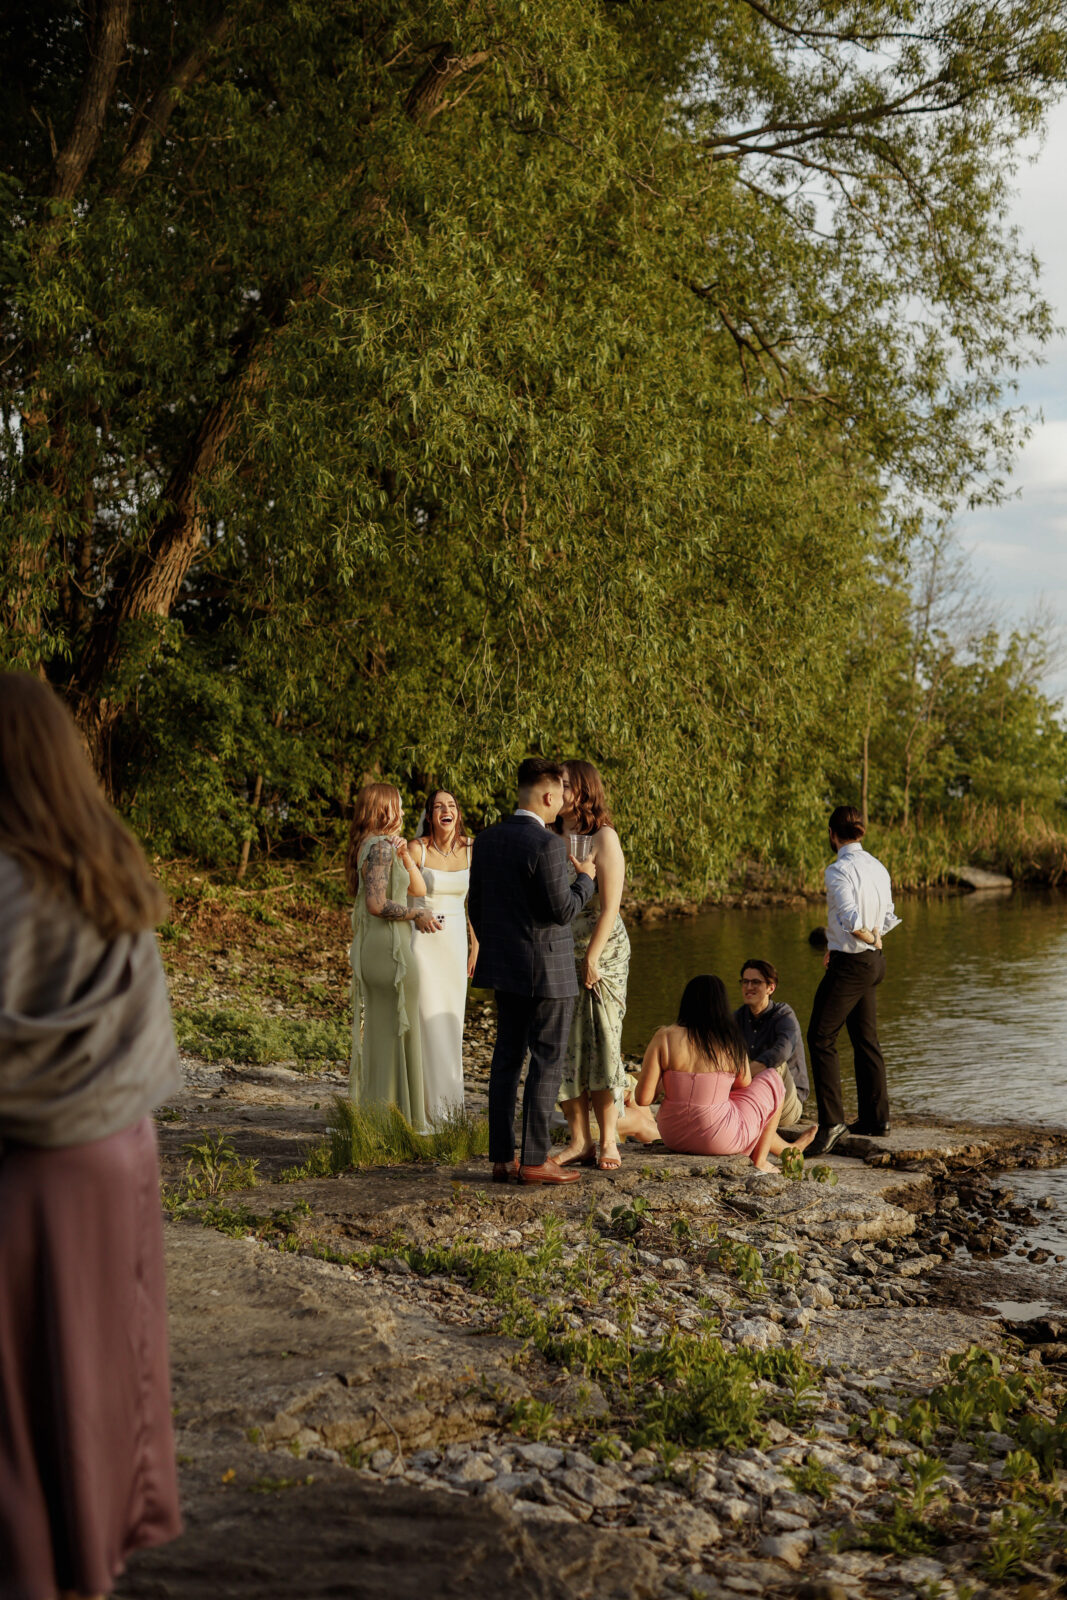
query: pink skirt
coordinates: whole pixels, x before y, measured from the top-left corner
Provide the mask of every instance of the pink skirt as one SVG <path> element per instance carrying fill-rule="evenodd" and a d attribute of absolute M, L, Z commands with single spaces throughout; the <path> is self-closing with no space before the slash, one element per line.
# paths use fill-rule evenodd
<path fill-rule="evenodd" d="M 109 1593 L 131 1550 L 172 1539 L 181 1531 L 172 1433 L 157 1145 L 151 1117 L 98 1142 L 59 1149 L 7 1145 L 0 1157 L 0 1600 L 50 1600 L 63 1589 L 89 1596 Z"/>
<path fill-rule="evenodd" d="M 750 1154 L 767 1125 L 783 1105 L 785 1094 L 783 1080 L 775 1069 L 762 1071 L 745 1088 L 735 1088 L 732 1075 L 724 1073 L 686 1073 L 668 1069 L 664 1074 L 664 1099 L 657 1118 L 660 1135 L 668 1149 L 681 1153 L 715 1155 Z"/>

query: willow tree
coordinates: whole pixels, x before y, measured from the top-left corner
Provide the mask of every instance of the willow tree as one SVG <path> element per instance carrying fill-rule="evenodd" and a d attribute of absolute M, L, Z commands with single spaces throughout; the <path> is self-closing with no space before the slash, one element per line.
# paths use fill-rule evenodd
<path fill-rule="evenodd" d="M 825 3 L 481 3 L 149 4 L 46 2 L 0 23 L 3 245 L 3 609 L 7 658 L 41 669 L 70 696 L 100 768 L 146 829 L 172 842 L 226 851 L 267 807 L 279 826 L 343 807 L 349 782 L 374 769 L 414 783 L 447 767 L 487 806 L 507 764 L 525 744 L 584 749 L 617 773 L 648 857 L 719 868 L 741 847 L 792 849 L 834 758 L 832 706 L 875 588 L 872 558 L 886 540 L 905 540 L 916 506 L 996 492 L 1019 425 L 1007 402 L 1012 369 L 1049 331 L 1032 264 L 1003 221 L 1012 152 L 1063 82 L 1063 17 L 1034 0 Z"/>

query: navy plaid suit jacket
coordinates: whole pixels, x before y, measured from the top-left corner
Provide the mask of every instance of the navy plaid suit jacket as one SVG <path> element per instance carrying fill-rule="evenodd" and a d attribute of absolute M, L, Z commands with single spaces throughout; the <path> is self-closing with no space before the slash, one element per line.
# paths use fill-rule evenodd
<path fill-rule="evenodd" d="M 568 998 L 578 994 L 572 933 L 568 925 L 596 889 L 592 878 L 580 873 L 572 886 L 567 880 L 567 851 L 563 838 L 529 818 L 511 815 L 476 837 L 473 849 L 468 904 L 469 917 L 480 947 L 472 982 L 477 987 L 540 998 Z"/>

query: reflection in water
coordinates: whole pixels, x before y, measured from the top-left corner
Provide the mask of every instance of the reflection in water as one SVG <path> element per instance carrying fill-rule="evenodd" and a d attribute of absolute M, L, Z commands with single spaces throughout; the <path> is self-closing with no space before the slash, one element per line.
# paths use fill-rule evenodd
<path fill-rule="evenodd" d="M 899 1109 L 983 1122 L 1067 1124 L 1067 895 L 1054 891 L 1017 891 L 1011 895 L 977 894 L 904 900 L 896 906 L 904 922 L 886 940 L 888 975 L 879 992 L 880 1034 L 887 1061 L 892 1104 Z M 777 997 L 792 1005 L 806 1031 L 812 998 L 822 972 L 822 953 L 808 945 L 808 933 L 821 919 L 821 906 L 815 902 L 802 909 L 713 910 L 696 918 L 631 929 L 632 955 L 623 1048 L 640 1055 L 656 1026 L 673 1020 L 685 981 L 699 972 L 718 972 L 740 1005 L 739 973 L 743 960 L 759 956 L 773 961 L 781 974 Z M 843 1029 L 839 1041 L 848 1114 L 855 1114 L 851 1048 Z"/>

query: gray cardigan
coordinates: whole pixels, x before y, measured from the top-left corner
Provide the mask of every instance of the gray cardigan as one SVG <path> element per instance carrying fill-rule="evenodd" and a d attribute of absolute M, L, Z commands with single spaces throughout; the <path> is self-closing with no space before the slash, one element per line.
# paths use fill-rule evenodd
<path fill-rule="evenodd" d="M 179 1087 L 178 1060 L 164 975 L 154 934 L 149 930 L 105 940 L 71 902 L 34 886 L 15 859 L 0 852 L 0 1139 L 49 1148 L 97 1141 L 133 1125 Z"/>

